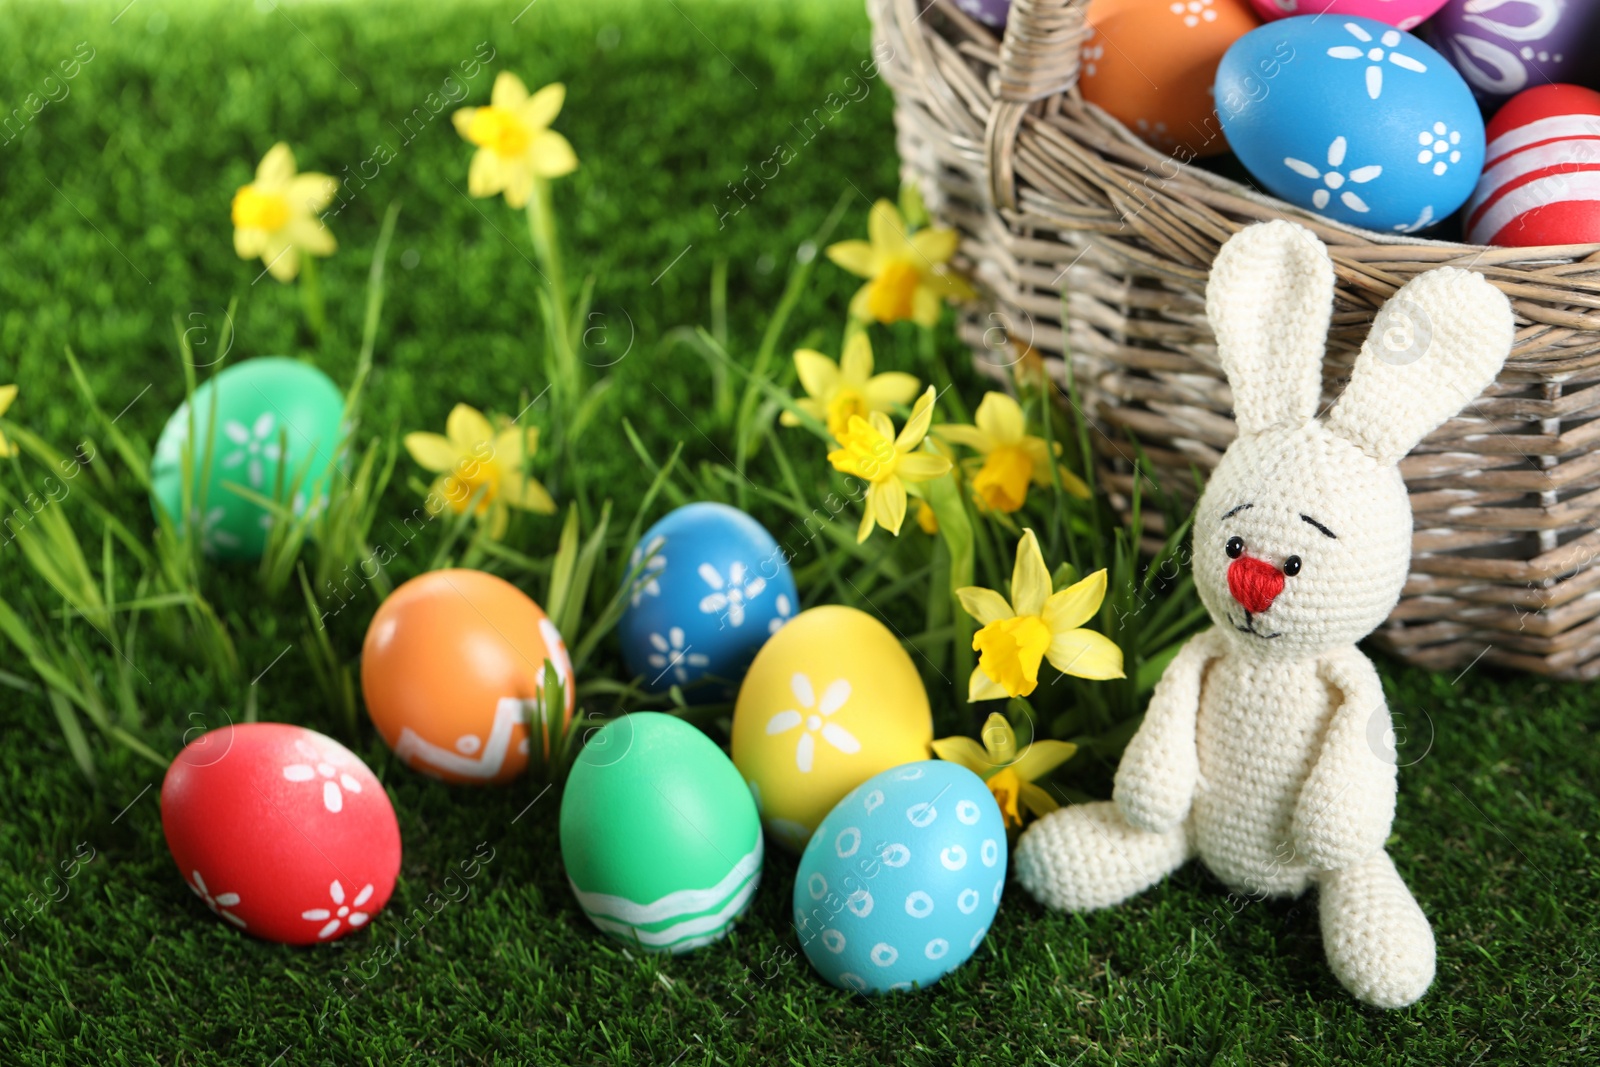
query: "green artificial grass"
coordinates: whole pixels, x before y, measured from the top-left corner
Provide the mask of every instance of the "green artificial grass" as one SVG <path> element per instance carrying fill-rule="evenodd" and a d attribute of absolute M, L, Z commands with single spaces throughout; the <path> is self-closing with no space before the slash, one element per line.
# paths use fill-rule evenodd
<path fill-rule="evenodd" d="M 150 642 L 137 657 L 145 739 L 163 755 L 242 714 L 306 724 L 350 743 L 388 787 L 406 852 L 393 901 L 366 932 L 314 950 L 263 944 L 213 919 L 180 881 L 161 838 L 158 768 L 104 744 L 98 782 L 87 787 L 41 694 L 0 685 L 0 899 L 9 939 L 0 951 L 0 1063 L 514 1063 L 1591 1064 L 1597 1061 L 1596 717 L 1591 689 L 1470 668 L 1459 679 L 1381 664 L 1405 743 L 1393 853 L 1438 933 L 1439 979 L 1421 1005 L 1390 1014 L 1357 1006 L 1324 965 L 1313 900 L 1239 904 L 1193 866 L 1122 908 L 1085 917 L 1045 913 L 1014 886 L 977 956 L 933 990 L 879 1001 L 844 995 L 812 974 L 788 922 L 794 859 L 774 854 L 752 911 L 727 942 L 679 959 L 641 958 L 592 930 L 566 888 L 556 834 L 559 791 L 452 789 L 403 769 L 363 719 L 353 735 L 323 706 L 301 643 L 306 611 L 297 589 L 265 599 L 249 569 L 217 569 L 205 586 L 238 642 L 247 692 L 224 691 L 189 658 Z M 367 267 L 385 208 L 402 203 L 365 423 L 375 432 L 438 428 L 457 399 L 512 413 L 540 390 L 528 236 L 515 212 L 463 196 L 470 149 L 428 101 L 466 61 L 494 56 L 466 87 L 467 103 L 484 103 L 495 69 L 570 86 L 560 121 L 583 166 L 555 190 L 571 271 L 597 275 L 592 362 L 609 363 L 614 384 L 580 451 L 584 472 L 541 470 L 550 486 L 613 499 L 625 524 L 650 479 L 620 430 L 625 417 L 660 459 L 682 442 L 685 462 L 720 461 L 722 447 L 695 424 L 711 390 L 707 363 L 662 341 L 672 327 L 713 322 L 712 273 L 726 263 L 729 346 L 738 360 L 754 351 L 799 247 L 846 195 L 842 236 L 862 232 L 869 199 L 895 191 L 890 92 L 857 76 L 871 44 L 860 0 L 793 5 L 705 0 L 256 6 L 117 1 L 110 4 L 0 6 L 0 101 L 13 116 L 31 93 L 60 97 L 0 134 L 0 380 L 23 386 L 10 417 L 67 450 L 95 432 L 61 355 L 70 344 L 118 427 L 151 443 L 185 390 L 172 322 L 217 345 L 225 307 L 237 296 L 235 355 L 311 355 L 342 385 L 354 372 Z M 304 334 L 295 293 L 233 256 L 228 201 L 276 139 L 291 141 L 301 166 L 345 178 L 347 205 L 331 220 L 342 250 L 321 266 L 331 328 L 319 347 Z M 779 352 L 807 343 L 831 352 L 854 280 L 826 265 L 816 271 Z M 108 455 L 84 486 L 134 530 L 150 530 L 149 505 Z M 376 599 L 365 590 L 330 622 L 337 652 L 353 660 Z M 490 854 L 465 897 L 434 912 L 424 903 L 460 864 Z M 519 523 L 513 548 L 540 558 L 553 552 L 561 523 L 554 516 Z M 906 329 L 880 334 L 879 366 L 913 367 L 917 338 Z M 0 551 L 0 589 L 43 591 L 11 545 Z M 417 507 L 403 457 L 378 526 Z M 946 688 L 935 690 L 938 733 L 972 728 Z M 426 567 L 433 545 L 418 539 L 389 568 L 397 582 Z M 746 180 L 784 144 L 789 160 L 762 186 Z M 30 673 L 5 645 L 0 665 L 10 683 Z M 939 346 L 951 367 L 966 359 L 946 324 Z M 598 669 L 621 670 L 608 643 Z M 958 371 L 970 404 L 982 387 Z M 75 78 L 45 80 L 75 60 Z"/>

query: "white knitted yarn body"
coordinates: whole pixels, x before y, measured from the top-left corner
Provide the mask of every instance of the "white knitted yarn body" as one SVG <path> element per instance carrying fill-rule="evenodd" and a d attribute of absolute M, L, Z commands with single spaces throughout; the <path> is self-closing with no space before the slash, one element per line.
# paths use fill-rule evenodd
<path fill-rule="evenodd" d="M 1321 366 L 1335 287 L 1328 251 L 1309 231 L 1281 220 L 1251 227 L 1229 239 L 1213 266 L 1206 307 L 1233 395 L 1240 435 L 1224 454 L 1197 507 L 1193 537 L 1195 582 L 1216 626 L 1194 637 L 1168 667 L 1119 765 L 1112 802 L 1068 806 L 1038 821 L 1021 837 L 1013 861 L 1020 882 L 1042 903 L 1074 911 L 1111 906 L 1149 887 L 1194 855 L 1235 891 L 1259 895 L 1297 895 L 1315 884 L 1326 952 L 1334 973 L 1357 998 L 1381 1007 L 1402 1007 L 1422 997 L 1435 975 L 1432 929 L 1384 850 L 1395 809 L 1396 773 L 1391 722 L 1378 675 L 1355 644 L 1384 620 L 1397 601 L 1409 569 L 1412 518 L 1398 462 L 1421 438 L 1474 400 L 1494 378 L 1510 349 L 1515 325 L 1507 298 L 1476 274 L 1447 267 L 1413 279 L 1381 309 L 1339 402 L 1320 420 Z"/>

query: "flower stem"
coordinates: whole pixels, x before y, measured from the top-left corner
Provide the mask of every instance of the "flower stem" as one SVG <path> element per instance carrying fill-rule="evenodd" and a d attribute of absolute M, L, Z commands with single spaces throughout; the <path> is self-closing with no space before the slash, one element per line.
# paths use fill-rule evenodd
<path fill-rule="evenodd" d="M 303 254 L 300 273 L 300 296 L 307 323 L 314 337 L 320 342 L 326 327 L 325 309 L 321 291 L 319 270 L 316 259 L 309 254 Z"/>
<path fill-rule="evenodd" d="M 550 300 L 550 318 L 546 329 L 554 348 L 554 381 L 564 414 L 570 415 L 581 394 L 581 372 L 570 329 L 571 310 L 560 253 L 557 226 L 552 203 L 550 182 L 536 177 L 527 208 L 530 234 Z"/>
<path fill-rule="evenodd" d="M 948 474 L 924 484 L 925 498 L 934 511 L 939 523 L 939 535 L 945 542 L 949 555 L 949 574 L 948 593 L 952 601 L 952 619 L 955 631 L 953 656 L 957 702 L 964 705 L 967 700 L 969 679 L 974 667 L 974 655 L 972 647 L 973 620 L 955 601 L 955 590 L 974 584 L 974 533 L 968 512 L 955 478 Z"/>

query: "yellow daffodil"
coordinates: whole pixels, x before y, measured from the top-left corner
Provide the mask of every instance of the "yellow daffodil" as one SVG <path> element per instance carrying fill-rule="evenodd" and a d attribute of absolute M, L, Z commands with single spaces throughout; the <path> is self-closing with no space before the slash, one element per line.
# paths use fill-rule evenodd
<path fill-rule="evenodd" d="M 960 241 L 954 230 L 934 226 L 909 234 L 898 209 L 888 200 L 878 200 L 869 213 L 869 241 L 851 240 L 835 243 L 827 248 L 828 258 L 851 273 L 868 279 L 851 300 L 850 315 L 857 320 L 892 323 L 909 319 L 927 328 L 937 324 L 941 298 L 970 299 L 976 294 L 963 279 L 949 271 L 948 264 Z"/>
<path fill-rule="evenodd" d="M 973 492 L 984 505 L 995 512 L 1014 513 L 1024 505 L 1030 484 L 1042 486 L 1050 485 L 1050 449 L 1043 438 L 1027 434 L 1025 416 L 1017 401 L 1006 393 L 988 392 L 980 403 L 972 426 L 945 424 L 933 428 L 934 434 L 941 439 L 970 447 L 983 456 L 982 464 L 972 479 Z M 1081 498 L 1089 497 L 1088 487 L 1075 475 L 1058 465 L 1059 476 L 1066 491 Z M 1054 442 L 1054 452 L 1059 454 L 1062 446 Z"/>
<path fill-rule="evenodd" d="M 481 489 L 474 512 L 489 522 L 491 538 L 501 537 L 509 518 L 508 507 L 548 514 L 556 511 L 554 502 L 540 482 L 524 473 L 525 460 L 537 451 L 538 428 L 506 425 L 497 432 L 483 413 L 466 404 L 457 404 L 448 416 L 445 435 L 421 432 L 407 434 L 403 442 L 411 457 L 425 469 L 438 474 L 428 493 L 427 507 L 435 515 L 447 508 L 458 514 L 465 512 Z"/>
<path fill-rule="evenodd" d="M 981 746 L 971 738 L 958 736 L 935 740 L 931 746 L 940 759 L 960 764 L 984 779 L 1000 808 L 1008 830 L 1021 828 L 1024 811 L 1036 817 L 1048 814 L 1059 806 L 1056 800 L 1035 782 L 1072 757 L 1078 749 L 1073 743 L 1051 740 L 1035 740 L 1019 755 L 1013 728 L 1003 715 L 993 712 L 984 725 Z"/>
<path fill-rule="evenodd" d="M 1106 572 L 1102 568 L 1060 592 L 1052 592 L 1052 581 L 1032 529 L 1026 529 L 1017 547 L 1009 601 L 995 590 L 969 586 L 956 591 L 963 608 L 982 626 L 973 637 L 973 648 L 981 657 L 969 680 L 969 701 L 1030 695 L 1037 686 L 1041 661 L 1047 659 L 1060 673 L 1099 681 L 1123 677 L 1123 656 L 1116 644 L 1102 634 L 1079 628 L 1098 612 L 1106 591 Z"/>
<path fill-rule="evenodd" d="M 575 171 L 579 162 L 571 145 L 563 135 L 548 128 L 564 104 L 565 87 L 561 83 L 549 84 L 530 96 L 523 82 L 514 74 L 504 70 L 496 76 L 489 106 L 465 108 L 455 111 L 451 119 L 460 136 L 479 147 L 469 168 L 468 191 L 473 197 L 488 197 L 503 193 L 509 206 L 520 209 L 527 204 L 537 179 L 556 178 Z"/>
<path fill-rule="evenodd" d="M 10 385 L 0 386 L 0 416 L 4 415 L 15 399 L 18 393 L 18 385 L 12 384 Z M 0 458 L 8 458 L 16 453 L 16 446 L 6 439 L 3 433 L 0 433 Z"/>
<path fill-rule="evenodd" d="M 302 254 L 326 257 L 336 252 L 337 242 L 319 216 L 332 200 L 338 187 L 335 179 L 322 173 L 297 173 L 293 153 L 285 142 L 276 143 L 261 160 L 253 182 L 239 188 L 233 199 L 231 211 L 235 229 L 234 247 L 241 259 L 261 258 L 274 278 L 282 282 L 292 281 L 300 271 Z"/>
<path fill-rule="evenodd" d="M 910 403 L 917 394 L 920 384 L 913 375 L 901 372 L 873 374 L 874 364 L 870 341 L 864 330 L 853 335 L 846 343 L 839 364 L 814 350 L 802 349 L 795 351 L 794 360 L 800 382 L 808 396 L 795 401 L 797 406 L 826 424 L 830 434 L 837 439 L 845 432 L 851 417 L 890 411 L 893 405 Z M 790 411 L 780 414 L 780 422 L 787 426 L 799 425 L 800 419 Z"/>
<path fill-rule="evenodd" d="M 917 522 L 922 531 L 931 536 L 937 535 L 940 529 L 936 513 L 930 504 L 925 500 L 917 500 Z"/>
<path fill-rule="evenodd" d="M 840 472 L 868 480 L 863 516 L 858 532 L 858 543 L 866 540 L 875 525 L 882 526 L 897 536 L 905 516 L 907 501 L 905 483 L 924 481 L 942 476 L 950 470 L 951 464 L 948 458 L 930 452 L 916 451 L 929 429 L 936 392 L 930 385 L 925 393 L 918 399 L 906 424 L 897 436 L 889 416 L 879 411 L 870 412 L 867 417 L 852 415 L 844 432 L 838 436 L 840 448 L 828 454 L 829 462 Z"/>

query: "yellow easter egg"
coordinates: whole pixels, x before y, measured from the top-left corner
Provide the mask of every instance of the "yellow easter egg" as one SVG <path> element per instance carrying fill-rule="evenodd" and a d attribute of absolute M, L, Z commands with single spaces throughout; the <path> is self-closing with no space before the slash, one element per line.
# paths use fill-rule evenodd
<path fill-rule="evenodd" d="M 761 647 L 739 690 L 732 730 L 732 758 L 753 793 L 766 830 L 776 842 L 798 851 L 835 804 L 858 785 L 887 768 L 929 758 L 933 727 L 927 694 L 913 662 L 892 633 L 874 617 L 851 607 L 833 605 L 811 608 L 795 616 Z"/>

